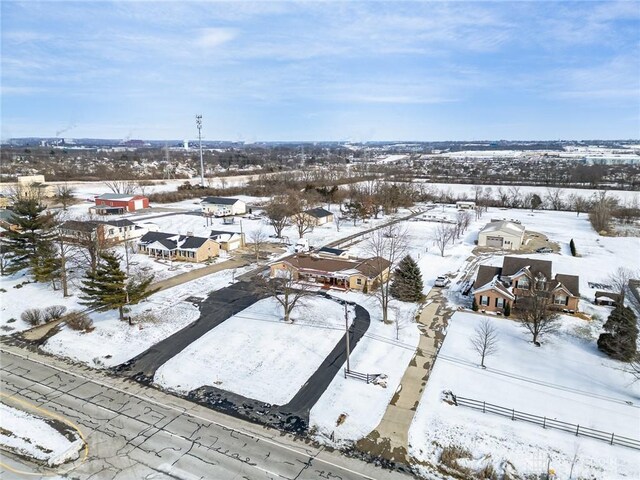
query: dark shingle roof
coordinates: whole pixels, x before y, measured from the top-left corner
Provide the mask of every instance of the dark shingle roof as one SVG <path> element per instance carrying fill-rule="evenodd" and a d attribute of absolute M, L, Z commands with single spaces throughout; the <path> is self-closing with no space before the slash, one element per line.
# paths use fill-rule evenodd
<path fill-rule="evenodd" d="M 390 261 L 382 257 L 373 257 L 363 261 L 358 265 L 354 268 L 369 278 L 374 278 L 381 274 L 385 270 L 390 266 Z"/>
<path fill-rule="evenodd" d="M 120 220 L 112 220 L 104 222 L 105 223 L 114 226 L 120 227 L 127 226 L 131 226 L 135 225 L 133 222 L 127 219 L 122 219 Z"/>
<path fill-rule="evenodd" d="M 164 240 L 171 237 L 176 236 L 176 234 L 167 233 L 159 232 L 148 232 L 140 238 L 139 242 L 148 244 L 156 241 Z"/>
<path fill-rule="evenodd" d="M 545 260 L 537 260 L 524 257 L 520 257 L 506 256 L 503 261 L 502 271 L 501 276 L 512 276 L 523 268 L 529 266 L 534 279 L 540 273 L 542 273 L 548 281 L 552 279 L 552 262 Z"/>
<path fill-rule="evenodd" d="M 323 247 L 318 250 L 318 253 L 325 253 L 333 255 L 339 256 L 346 252 L 346 250 L 339 249 L 327 247 Z"/>
<path fill-rule="evenodd" d="M 319 207 L 317 208 L 313 208 L 305 211 L 305 213 L 315 218 L 320 218 L 327 217 L 331 215 L 333 215 L 333 213 L 323 208 Z"/>
<path fill-rule="evenodd" d="M 101 223 L 96 221 L 84 221 L 72 220 L 68 220 L 59 226 L 61 229 L 65 230 L 87 232 L 92 232 L 96 230 Z"/>
<path fill-rule="evenodd" d="M 500 267 L 481 265 L 479 268 L 477 276 L 473 286 L 474 290 L 487 284 L 497 275 L 501 275 L 502 268 Z"/>
<path fill-rule="evenodd" d="M 232 205 L 239 201 L 239 199 L 222 197 L 205 197 L 202 201 L 202 203 L 217 204 L 228 205 Z"/>
<path fill-rule="evenodd" d="M 579 296 L 579 277 L 574 275 L 556 274 L 555 280 L 561 283 L 570 291 L 573 296 Z"/>
<path fill-rule="evenodd" d="M 195 237 L 189 236 L 191 237 L 181 237 L 182 241 L 184 238 L 184 242 L 180 245 L 180 249 L 196 249 L 202 246 L 209 239 L 202 237 Z"/>

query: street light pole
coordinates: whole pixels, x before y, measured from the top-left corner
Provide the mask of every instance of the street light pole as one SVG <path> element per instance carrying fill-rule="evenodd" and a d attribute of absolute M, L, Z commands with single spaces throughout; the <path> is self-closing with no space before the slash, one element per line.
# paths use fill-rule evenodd
<path fill-rule="evenodd" d="M 201 184 L 202 189 L 205 187 L 204 178 L 203 154 L 202 151 L 201 132 L 202 126 L 202 115 L 198 114 L 196 117 L 196 123 L 198 131 L 199 148 L 200 162 Z"/>
<path fill-rule="evenodd" d="M 350 372 L 350 362 L 349 358 L 350 354 L 350 342 L 349 335 L 348 314 L 348 310 L 347 303 L 344 304 L 345 310 L 345 322 L 346 336 L 345 334 L 346 340 L 346 347 L 347 359 L 346 357 L 347 372 Z"/>

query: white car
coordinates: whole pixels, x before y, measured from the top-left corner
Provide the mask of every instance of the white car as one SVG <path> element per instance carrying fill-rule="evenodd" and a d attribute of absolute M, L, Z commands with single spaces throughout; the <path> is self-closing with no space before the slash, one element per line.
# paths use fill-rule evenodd
<path fill-rule="evenodd" d="M 444 276 L 438 276 L 435 281 L 434 286 L 439 287 L 446 287 L 449 283 L 450 282 L 449 278 L 448 278 Z"/>

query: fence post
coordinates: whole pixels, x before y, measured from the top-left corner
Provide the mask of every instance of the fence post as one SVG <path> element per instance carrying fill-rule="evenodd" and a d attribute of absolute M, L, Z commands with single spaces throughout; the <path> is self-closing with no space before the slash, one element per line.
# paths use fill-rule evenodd
<path fill-rule="evenodd" d="M 612 433 L 611 436 L 611 440 L 610 444 L 613 445 L 614 443 L 614 433 Z"/>
<path fill-rule="evenodd" d="M 486 403 L 487 402 L 483 401 L 483 413 L 487 413 L 485 411 Z"/>
<path fill-rule="evenodd" d="M 342 370 L 344 370 L 344 376 L 346 380 L 347 377 L 347 373 L 346 368 Z"/>
<path fill-rule="evenodd" d="M 546 417 L 544 417 L 543 422 L 543 428 L 546 428 Z"/>
<path fill-rule="evenodd" d="M 512 409 L 512 415 L 511 420 L 513 421 L 515 418 L 515 409 Z"/>
<path fill-rule="evenodd" d="M 576 436 L 579 436 L 579 430 L 580 426 L 578 425 L 577 424 L 576 432 Z"/>

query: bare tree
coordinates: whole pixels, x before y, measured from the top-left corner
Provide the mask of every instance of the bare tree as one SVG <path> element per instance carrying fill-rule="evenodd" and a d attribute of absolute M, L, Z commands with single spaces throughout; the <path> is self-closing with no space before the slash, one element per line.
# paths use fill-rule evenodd
<path fill-rule="evenodd" d="M 468 211 L 458 212 L 456 219 L 456 228 L 455 237 L 460 238 L 468 228 L 471 222 L 471 215 Z"/>
<path fill-rule="evenodd" d="M 476 327 L 474 336 L 471 339 L 471 343 L 473 350 L 479 354 L 481 358 L 481 367 L 485 368 L 484 362 L 486 357 L 495 354 L 498 350 L 498 336 L 497 331 L 490 321 L 486 318 Z"/>
<path fill-rule="evenodd" d="M 633 383 L 640 380 L 640 353 L 636 353 L 634 357 L 631 362 L 626 365 L 626 371 L 631 374 L 634 378 Z"/>
<path fill-rule="evenodd" d="M 304 234 L 313 230 L 313 228 L 315 225 L 315 219 L 311 216 L 301 210 L 293 214 L 291 217 L 292 222 L 296 227 L 299 238 L 303 238 Z"/>
<path fill-rule="evenodd" d="M 639 275 L 639 272 L 635 272 L 628 268 L 624 267 L 620 267 L 610 275 L 607 279 L 616 293 L 620 294 L 624 299 L 626 290 L 628 286 L 630 280 Z"/>
<path fill-rule="evenodd" d="M 65 184 L 57 186 L 55 198 L 58 202 L 59 201 L 63 208 L 63 211 L 66 211 L 68 206 L 74 203 L 75 199 L 74 195 L 76 190 L 65 183 Z"/>
<path fill-rule="evenodd" d="M 272 279 L 265 279 L 257 283 L 257 288 L 276 300 L 283 307 L 283 319 L 285 323 L 292 323 L 291 314 L 296 307 L 303 304 L 305 298 L 315 294 L 309 285 L 296 282 L 290 272 L 288 275 Z"/>
<path fill-rule="evenodd" d="M 14 254 L 3 241 L 0 237 L 0 276 L 3 276 L 8 273 L 7 269 L 11 261 L 11 259 Z"/>
<path fill-rule="evenodd" d="M 552 210 L 560 210 L 564 207 L 564 202 L 563 198 L 564 192 L 561 188 L 547 188 L 546 190 L 545 199 L 549 205 Z"/>
<path fill-rule="evenodd" d="M 274 197 L 266 206 L 264 210 L 270 224 L 274 229 L 277 238 L 281 238 L 284 228 L 288 225 L 290 216 L 293 212 L 293 208 L 287 196 L 283 196 L 281 197 Z"/>
<path fill-rule="evenodd" d="M 508 203 L 511 208 L 519 208 L 522 204 L 522 200 L 521 196 L 520 187 L 514 186 L 510 186 L 508 192 Z"/>
<path fill-rule="evenodd" d="M 405 255 L 407 248 L 407 230 L 398 226 L 398 224 L 395 224 L 373 231 L 366 241 L 365 246 L 366 250 L 372 258 L 368 261 L 368 265 L 375 275 L 379 275 L 379 280 L 372 285 L 370 291 L 378 300 L 381 306 L 383 315 L 382 319 L 386 324 L 388 320 L 388 308 L 392 300 L 391 291 L 391 273 Z"/>
<path fill-rule="evenodd" d="M 570 194 L 569 197 L 570 208 L 576 211 L 577 216 L 588 210 L 589 204 L 588 200 L 582 196 L 577 194 Z"/>
<path fill-rule="evenodd" d="M 532 335 L 532 341 L 536 346 L 540 346 L 540 338 L 545 335 L 556 331 L 558 327 L 559 316 L 558 313 L 549 309 L 551 296 L 546 291 L 533 289 L 530 295 L 518 298 L 518 310 L 520 314 L 519 320 L 522 328 Z"/>
<path fill-rule="evenodd" d="M 618 202 L 614 199 L 607 196 L 607 191 L 604 190 L 599 192 L 595 195 L 596 199 L 593 203 L 592 208 L 589 214 L 589 218 L 593 227 L 597 232 L 608 231 L 610 226 L 611 216 L 611 212 L 613 208 Z"/>
<path fill-rule="evenodd" d="M 67 266 L 70 260 L 74 258 L 77 252 L 77 246 L 70 243 L 60 229 L 60 225 L 58 225 L 55 232 L 54 240 L 57 250 L 59 262 L 59 275 L 63 297 L 69 297 L 68 283 L 69 284 L 68 270 Z"/>
<path fill-rule="evenodd" d="M 262 228 L 258 228 L 249 234 L 249 239 L 252 245 L 252 248 L 255 255 L 256 263 L 259 263 L 260 254 L 264 245 L 267 241 L 268 237 L 266 233 L 264 232 Z"/>
<path fill-rule="evenodd" d="M 336 231 L 339 232 L 340 230 L 340 226 L 343 220 L 342 216 L 341 215 L 341 211 L 337 212 L 333 215 L 333 220 L 336 227 Z"/>
<path fill-rule="evenodd" d="M 444 251 L 446 247 L 449 242 L 455 235 L 455 227 L 442 223 L 437 225 L 432 237 L 442 256 L 444 256 Z"/>
<path fill-rule="evenodd" d="M 104 181 L 104 183 L 113 193 L 118 194 L 134 194 L 137 186 L 136 182 L 128 180 L 113 180 L 111 181 Z"/>

